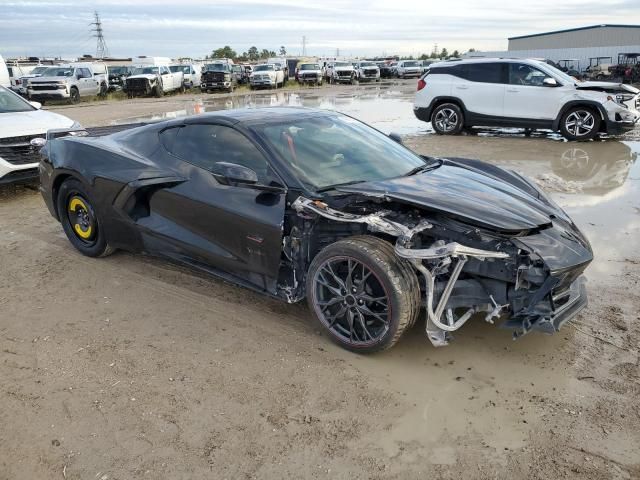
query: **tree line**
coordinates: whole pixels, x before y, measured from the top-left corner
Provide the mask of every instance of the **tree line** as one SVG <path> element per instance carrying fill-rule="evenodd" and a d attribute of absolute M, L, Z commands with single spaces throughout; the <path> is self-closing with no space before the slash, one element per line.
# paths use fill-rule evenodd
<path fill-rule="evenodd" d="M 272 50 L 264 49 L 260 50 L 255 46 L 250 47 L 247 51 L 239 54 L 233 49 L 227 45 L 223 47 L 213 50 L 210 55 L 205 56 L 205 59 L 222 58 L 232 59 L 241 62 L 249 62 L 263 60 L 280 55 L 286 55 L 286 50 L 285 46 L 281 46 L 278 52 Z M 461 54 L 457 49 L 450 53 L 447 48 L 442 48 L 439 52 L 436 48 L 429 54 L 425 53 L 415 59 L 413 56 L 401 57 L 403 59 L 413 60 L 414 59 L 421 60 L 447 58 L 459 58 Z M 467 52 L 474 52 L 475 48 L 471 48 Z"/>

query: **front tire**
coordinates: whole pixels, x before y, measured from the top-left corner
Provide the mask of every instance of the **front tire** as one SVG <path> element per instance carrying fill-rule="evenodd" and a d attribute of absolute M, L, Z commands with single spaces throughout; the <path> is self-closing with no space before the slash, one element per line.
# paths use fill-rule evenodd
<path fill-rule="evenodd" d="M 80 97 L 78 89 L 75 87 L 71 87 L 70 92 L 70 102 L 73 104 L 75 104 L 79 102 L 80 101 Z"/>
<path fill-rule="evenodd" d="M 598 134 L 600 126 L 601 120 L 598 112 L 588 107 L 578 106 L 569 109 L 562 117 L 560 121 L 560 130 L 562 135 L 570 141 L 584 141 L 593 139 Z"/>
<path fill-rule="evenodd" d="M 155 86 L 154 90 L 154 94 L 156 98 L 158 98 L 162 97 L 164 93 L 163 90 L 161 83 L 159 83 Z"/>
<path fill-rule="evenodd" d="M 307 277 L 307 297 L 310 308 L 331 339 L 345 349 L 360 353 L 373 353 L 392 347 L 407 329 L 414 323 L 419 311 L 421 295 L 417 277 L 409 263 L 397 257 L 390 243 L 373 236 L 357 236 L 335 242 L 322 250 L 311 263 Z"/>
<path fill-rule="evenodd" d="M 434 130 L 437 134 L 446 135 L 455 135 L 460 133 L 464 126 L 464 116 L 460 107 L 453 103 L 445 103 L 437 106 L 433 111 L 431 117 L 431 123 Z"/>
<path fill-rule="evenodd" d="M 84 255 L 91 257 L 102 257 L 110 254 L 115 250 L 107 243 L 103 227 L 95 207 L 95 203 L 87 188 L 78 180 L 72 178 L 64 182 L 60 187 L 56 203 L 58 214 L 65 233 L 67 237 L 74 247 Z"/>

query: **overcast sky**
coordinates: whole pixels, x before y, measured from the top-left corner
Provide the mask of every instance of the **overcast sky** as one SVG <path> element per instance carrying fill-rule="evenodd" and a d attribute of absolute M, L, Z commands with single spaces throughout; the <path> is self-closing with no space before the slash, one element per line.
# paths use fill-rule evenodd
<path fill-rule="evenodd" d="M 89 30 L 94 8 L 100 12 L 107 45 L 112 56 L 154 55 L 159 56 L 201 56 L 218 47 L 229 45 L 240 53 L 253 45 L 277 51 L 282 44 L 290 54 L 301 54 L 303 34 L 307 39 L 307 53 L 311 55 L 334 55 L 338 48 L 341 54 L 358 56 L 387 54 L 418 55 L 432 50 L 435 43 L 452 51 L 470 49 L 498 50 L 507 48 L 507 37 L 604 23 L 625 24 L 640 24 L 640 0 L 531 0 L 389 1 L 374 0 L 350 1 L 324 0 L 104 0 L 99 2 L 63 0 L 0 0 L 0 56 L 60 56 L 67 58 L 96 53 L 96 42 Z"/>

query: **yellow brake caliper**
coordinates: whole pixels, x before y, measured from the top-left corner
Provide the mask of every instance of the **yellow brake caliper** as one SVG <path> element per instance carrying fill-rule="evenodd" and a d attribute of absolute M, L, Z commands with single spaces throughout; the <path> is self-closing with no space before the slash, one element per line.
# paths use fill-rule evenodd
<path fill-rule="evenodd" d="M 92 229 L 91 225 L 87 225 L 85 230 L 78 222 L 77 224 L 77 218 L 74 226 L 74 230 L 78 236 L 85 240 L 90 238 L 92 233 Z M 87 213 L 89 210 L 86 205 L 80 198 L 74 197 L 71 201 L 69 207 L 69 211 L 75 213 L 78 207 L 83 208 Z"/>

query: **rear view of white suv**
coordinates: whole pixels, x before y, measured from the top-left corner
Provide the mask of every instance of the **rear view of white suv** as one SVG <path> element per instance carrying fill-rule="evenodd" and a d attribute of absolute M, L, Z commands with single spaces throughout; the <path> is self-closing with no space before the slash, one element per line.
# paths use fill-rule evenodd
<path fill-rule="evenodd" d="M 513 127 L 531 129 L 548 129 L 559 132 L 568 140 L 588 140 L 603 132 L 614 135 L 634 128 L 640 119 L 640 91 L 628 85 L 600 82 L 580 82 L 543 61 L 527 59 L 472 59 L 441 62 L 430 65 L 426 73 L 420 78 L 414 104 L 414 114 L 421 120 L 431 123 L 437 134 L 457 134 L 464 128 L 479 126 Z"/>

